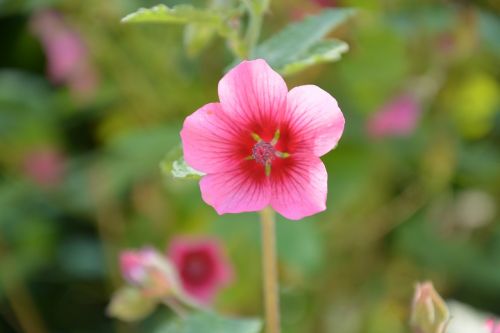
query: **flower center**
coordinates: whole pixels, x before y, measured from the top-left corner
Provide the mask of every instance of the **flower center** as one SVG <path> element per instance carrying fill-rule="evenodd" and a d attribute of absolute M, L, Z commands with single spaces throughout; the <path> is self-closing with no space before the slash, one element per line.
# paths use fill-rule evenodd
<path fill-rule="evenodd" d="M 263 141 L 259 135 L 255 133 L 251 133 L 252 138 L 256 141 L 252 149 L 252 155 L 246 157 L 246 160 L 254 160 L 265 167 L 265 174 L 268 178 L 270 176 L 271 172 L 272 161 L 277 157 L 282 158 L 287 158 L 291 155 L 286 152 L 277 151 L 275 147 L 280 137 L 280 130 L 278 129 L 275 133 L 273 138 L 271 142 Z"/>
<path fill-rule="evenodd" d="M 206 253 L 200 252 L 194 252 L 186 255 L 185 261 L 180 270 L 181 277 L 185 283 L 192 287 L 195 286 L 199 286 L 207 283 L 211 280 L 213 273 L 214 268 L 213 263 L 211 259 Z"/>
<path fill-rule="evenodd" d="M 270 143 L 264 141 L 260 141 L 255 144 L 252 150 L 252 156 L 255 161 L 263 165 L 265 165 L 269 163 L 276 157 L 275 153 L 276 153 L 274 146 Z"/>

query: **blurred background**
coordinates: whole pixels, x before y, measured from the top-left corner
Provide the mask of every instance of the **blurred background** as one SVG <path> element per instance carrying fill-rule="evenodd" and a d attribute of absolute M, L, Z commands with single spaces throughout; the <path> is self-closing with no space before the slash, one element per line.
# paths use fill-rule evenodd
<path fill-rule="evenodd" d="M 155 323 L 173 314 L 162 308 L 140 324 L 121 324 L 104 313 L 112 292 L 123 284 L 117 261 L 120 250 L 154 244 L 162 252 L 175 235 L 212 235 L 220 238 L 235 269 L 235 281 L 217 297 L 216 308 L 226 314 L 258 316 L 262 313 L 261 296 L 259 226 L 257 213 L 219 216 L 201 200 L 197 182 L 176 180 L 160 173 L 159 161 L 180 143 L 179 133 L 184 118 L 202 105 L 217 99 L 217 83 L 233 58 L 220 38 L 197 53 L 182 46 L 188 39 L 180 25 L 120 25 L 120 18 L 142 6 L 185 3 L 206 6 L 207 1 L 91 0 L 1 0 L 0 5 L 0 271 L 0 332 L 20 332 L 28 325 L 30 333 L 67 332 L 154 332 Z M 430 279 L 443 296 L 500 316 L 500 2 L 493 0 L 462 1 L 360 0 L 273 0 L 264 24 L 263 39 L 287 24 L 327 7 L 360 7 L 358 15 L 332 34 L 350 43 L 350 50 L 339 63 L 316 66 L 287 78 L 288 86 L 315 83 L 336 97 L 347 120 L 345 133 L 338 147 L 323 158 L 329 172 L 328 211 L 297 223 L 278 218 L 278 233 L 283 325 L 285 333 L 377 333 L 406 332 L 415 282 Z"/>

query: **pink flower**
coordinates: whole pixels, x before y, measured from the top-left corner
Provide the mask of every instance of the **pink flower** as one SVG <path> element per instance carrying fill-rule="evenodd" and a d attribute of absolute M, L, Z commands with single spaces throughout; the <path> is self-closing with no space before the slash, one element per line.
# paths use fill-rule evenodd
<path fill-rule="evenodd" d="M 176 238 L 171 242 L 168 252 L 168 256 L 177 268 L 181 283 L 186 294 L 201 303 L 206 304 L 211 302 L 219 289 L 225 286 L 232 280 L 233 274 L 231 266 L 219 242 L 213 239 L 198 239 Z"/>
<path fill-rule="evenodd" d="M 147 247 L 137 251 L 131 250 L 123 251 L 120 256 L 120 265 L 123 277 L 130 284 L 141 289 L 144 295 L 150 297 L 163 297 L 173 295 L 177 293 L 179 289 L 178 277 L 172 264 L 163 256 L 154 249 Z"/>
<path fill-rule="evenodd" d="M 207 104 L 186 118 L 181 134 L 185 160 L 192 167 L 207 174 L 201 179 L 200 186 L 203 200 L 215 208 L 219 214 L 258 211 L 269 205 L 288 219 L 299 219 L 326 209 L 327 182 L 327 172 L 320 158 L 336 146 L 343 132 L 344 118 L 334 98 L 319 87 L 311 85 L 297 87 L 289 91 L 283 78 L 269 67 L 265 60 L 244 61 L 227 73 L 221 80 L 218 88 L 220 103 Z"/>
<path fill-rule="evenodd" d="M 489 333 L 500 333 L 500 323 L 495 322 L 495 320 L 491 318 L 487 320 L 485 324 L 486 328 L 491 332 Z"/>
<path fill-rule="evenodd" d="M 368 133 L 370 136 L 375 138 L 391 136 L 406 136 L 411 134 L 415 129 L 420 116 L 421 110 L 419 103 L 411 95 L 402 95 L 391 101 L 374 114 L 368 121 L 367 126 Z"/>
<path fill-rule="evenodd" d="M 97 75 L 89 60 L 88 50 L 77 32 L 69 27 L 63 20 L 59 14 L 53 11 L 45 10 L 36 13 L 32 18 L 31 26 L 33 31 L 40 39 L 45 50 L 47 57 L 48 66 L 47 71 L 49 78 L 55 83 L 66 83 L 77 97 L 84 98 L 92 95 L 97 84 Z"/>
<path fill-rule="evenodd" d="M 33 151 L 27 154 L 24 159 L 23 166 L 24 171 L 28 177 L 41 186 L 46 187 L 56 186 L 62 179 L 64 172 L 65 157 L 56 149 L 48 147 Z"/>

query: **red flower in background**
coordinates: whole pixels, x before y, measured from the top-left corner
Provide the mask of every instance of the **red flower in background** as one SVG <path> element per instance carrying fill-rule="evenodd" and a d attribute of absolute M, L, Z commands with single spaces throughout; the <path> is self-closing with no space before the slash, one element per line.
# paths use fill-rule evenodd
<path fill-rule="evenodd" d="M 228 260 L 220 243 L 214 239 L 203 239 L 177 238 L 172 241 L 168 250 L 168 256 L 177 269 L 184 291 L 189 296 L 201 303 L 206 304 L 211 302 L 219 289 L 230 283 L 233 277 L 233 273 L 232 268 Z"/>
<path fill-rule="evenodd" d="M 97 84 L 97 74 L 94 67 L 90 64 L 88 51 L 80 35 L 73 29 L 66 24 L 59 13 L 49 10 L 46 10 L 35 13 L 31 20 L 31 27 L 34 33 L 40 40 L 45 51 L 47 59 L 47 75 L 51 81 L 58 84 L 63 83 L 67 84 L 76 97 L 81 98 L 90 97 L 95 91 Z"/>
<path fill-rule="evenodd" d="M 23 163 L 23 167 L 25 174 L 40 186 L 47 187 L 55 186 L 61 182 L 64 173 L 65 163 L 65 157 L 57 149 L 48 147 L 50 148 L 43 148 L 29 152 L 25 157 Z"/>
<path fill-rule="evenodd" d="M 376 138 L 394 136 L 407 136 L 413 133 L 420 117 L 421 109 L 420 105 L 414 97 L 410 95 L 402 95 L 390 101 L 368 119 L 367 130 L 369 135 Z"/>

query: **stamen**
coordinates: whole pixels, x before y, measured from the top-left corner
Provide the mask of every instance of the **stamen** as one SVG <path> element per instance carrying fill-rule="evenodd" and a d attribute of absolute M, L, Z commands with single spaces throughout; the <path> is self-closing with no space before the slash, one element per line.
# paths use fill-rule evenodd
<path fill-rule="evenodd" d="M 277 151 L 275 153 L 277 157 L 282 158 L 288 158 L 290 155 L 290 153 Z"/>
<path fill-rule="evenodd" d="M 263 141 L 262 140 L 259 135 L 255 133 L 251 133 L 252 138 L 256 141 L 259 142 Z"/>
<path fill-rule="evenodd" d="M 269 162 L 265 164 L 265 173 L 266 177 L 269 177 L 271 173 L 271 163 Z"/>
<path fill-rule="evenodd" d="M 252 149 L 252 155 L 245 157 L 244 160 L 254 160 L 258 163 L 264 166 L 265 173 L 266 177 L 270 177 L 273 161 L 276 157 L 285 159 L 291 156 L 290 153 L 286 152 L 277 151 L 275 147 L 280 137 L 280 130 L 278 129 L 275 133 L 273 139 L 269 142 L 263 141 L 259 135 L 255 133 L 251 133 L 252 138 L 256 141 Z"/>
<path fill-rule="evenodd" d="M 271 143 L 273 146 L 276 145 L 276 144 L 278 141 L 280 137 L 280 130 L 278 129 L 275 133 L 273 138 L 271 142 Z"/>

